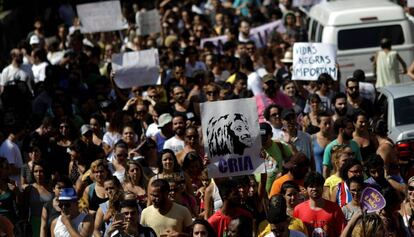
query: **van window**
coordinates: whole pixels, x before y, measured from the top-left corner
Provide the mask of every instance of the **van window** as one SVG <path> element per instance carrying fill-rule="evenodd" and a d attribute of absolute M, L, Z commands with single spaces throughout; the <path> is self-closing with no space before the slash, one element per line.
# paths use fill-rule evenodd
<path fill-rule="evenodd" d="M 318 32 L 316 36 L 315 42 L 322 42 L 322 38 L 323 30 L 324 29 L 323 25 L 320 24 L 318 30 Z"/>
<path fill-rule="evenodd" d="M 389 25 L 387 26 L 381 26 L 371 27 L 352 29 L 340 30 L 338 33 L 338 49 L 340 50 L 357 49 L 375 47 L 379 47 L 379 41 L 384 37 L 388 38 L 392 40 L 392 45 L 400 45 L 404 43 L 404 36 L 403 31 L 401 25 Z"/>
<path fill-rule="evenodd" d="M 414 113 L 411 112 L 414 110 L 414 96 L 408 96 L 396 99 L 395 98 L 394 104 L 394 108 L 395 122 L 396 126 L 410 124 L 414 123 Z"/>
<path fill-rule="evenodd" d="M 313 20 L 311 24 L 312 24 L 311 29 L 311 34 L 310 39 L 313 43 L 315 40 L 315 36 L 317 28 L 318 22 L 315 20 Z"/>

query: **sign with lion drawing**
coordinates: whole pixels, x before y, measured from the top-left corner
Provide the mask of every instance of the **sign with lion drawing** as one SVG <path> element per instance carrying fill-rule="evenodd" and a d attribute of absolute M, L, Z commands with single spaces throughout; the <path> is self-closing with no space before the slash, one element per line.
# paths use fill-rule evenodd
<path fill-rule="evenodd" d="M 243 175 L 264 172 L 264 166 L 263 159 L 260 158 L 261 138 L 259 134 L 259 127 L 256 103 L 252 97 L 248 99 L 242 99 L 213 102 L 208 102 L 200 104 L 202 123 L 203 137 L 205 150 L 209 157 L 210 161 L 208 168 L 209 177 L 223 177 Z"/>

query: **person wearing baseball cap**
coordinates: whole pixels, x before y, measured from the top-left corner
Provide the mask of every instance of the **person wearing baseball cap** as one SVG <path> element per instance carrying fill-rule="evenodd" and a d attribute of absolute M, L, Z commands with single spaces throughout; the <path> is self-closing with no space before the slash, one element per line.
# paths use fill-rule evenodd
<path fill-rule="evenodd" d="M 52 221 L 51 228 L 53 232 L 55 237 L 83 236 L 91 236 L 93 231 L 93 217 L 89 214 L 79 212 L 78 203 L 78 197 L 76 192 L 74 188 L 70 187 L 71 188 L 63 188 L 60 193 L 58 199 L 61 215 L 56 218 Z"/>
<path fill-rule="evenodd" d="M 166 113 L 159 115 L 158 122 L 158 128 L 160 129 L 153 138 L 153 139 L 157 144 L 157 149 L 158 153 L 161 153 L 164 147 L 164 145 L 165 141 L 172 137 L 174 135 L 172 127 L 172 121 L 173 119 L 171 115 L 172 114 Z"/>
<path fill-rule="evenodd" d="M 306 156 L 304 153 L 298 152 L 292 156 L 290 160 L 283 165 L 283 168 L 289 172 L 280 177 L 273 182 L 270 193 L 269 194 L 269 198 L 274 195 L 279 194 L 282 186 L 285 181 L 291 180 L 293 181 L 301 187 L 304 187 L 304 178 L 307 173 L 308 173 L 310 166 L 310 161 Z"/>

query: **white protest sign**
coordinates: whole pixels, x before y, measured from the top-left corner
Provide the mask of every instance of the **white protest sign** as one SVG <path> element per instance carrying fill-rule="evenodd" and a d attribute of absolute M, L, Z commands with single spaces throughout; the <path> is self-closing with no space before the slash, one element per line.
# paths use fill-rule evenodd
<path fill-rule="evenodd" d="M 115 73 L 115 82 L 117 86 L 123 89 L 128 88 L 135 86 L 152 85 L 156 85 L 159 75 L 159 58 L 157 49 L 150 49 L 136 52 L 130 52 L 118 54 L 114 54 L 112 57 L 112 66 Z"/>
<path fill-rule="evenodd" d="M 109 31 L 113 31 L 125 29 L 125 22 L 124 22 L 121 10 L 121 6 L 119 1 L 105 1 L 103 2 L 89 3 L 85 4 L 81 4 L 76 6 L 78 15 L 80 19 L 82 27 L 81 29 L 82 33 L 105 32 Z"/>
<path fill-rule="evenodd" d="M 208 166 L 208 171 L 209 177 L 225 177 L 259 173 L 265 173 L 265 166 L 264 159 L 260 158 L 261 140 L 256 103 L 254 98 L 229 100 L 213 102 L 207 102 L 200 105 L 201 112 L 203 136 L 205 150 L 208 154 L 210 162 Z"/>
<path fill-rule="evenodd" d="M 318 76 L 323 73 L 327 73 L 332 76 L 333 80 L 337 80 L 336 53 L 337 49 L 335 45 L 331 44 L 317 43 L 295 43 L 293 47 L 293 61 L 292 80 L 317 80 Z"/>
<path fill-rule="evenodd" d="M 161 26 L 160 19 L 161 17 L 156 9 L 144 12 L 137 12 L 136 16 L 137 30 L 137 34 L 141 36 L 149 35 L 150 34 L 157 33 L 161 32 Z"/>
<path fill-rule="evenodd" d="M 278 21 L 271 22 L 251 29 L 250 32 L 250 37 L 255 43 L 256 41 L 256 46 L 260 48 L 265 46 L 274 31 L 281 33 L 285 33 L 286 29 L 283 24 L 281 20 L 276 20 Z M 222 46 L 228 40 L 226 34 L 221 36 L 201 39 L 200 44 L 202 48 L 206 42 L 212 42 L 221 52 Z"/>
<path fill-rule="evenodd" d="M 414 7 L 414 0 L 407 0 L 407 7 Z"/>

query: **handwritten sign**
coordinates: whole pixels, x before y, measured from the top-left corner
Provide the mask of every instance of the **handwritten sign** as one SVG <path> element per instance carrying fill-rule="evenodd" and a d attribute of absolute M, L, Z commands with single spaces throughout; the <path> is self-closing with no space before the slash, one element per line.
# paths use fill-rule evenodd
<path fill-rule="evenodd" d="M 292 80 L 317 80 L 318 76 L 323 73 L 327 73 L 332 76 L 333 80 L 337 80 L 336 53 L 337 50 L 335 45 L 331 44 L 317 43 L 295 43 L 293 47 L 293 63 Z"/>
<path fill-rule="evenodd" d="M 260 158 L 261 139 L 257 112 L 257 106 L 253 97 L 248 99 L 242 99 L 213 102 L 207 102 L 200 105 L 205 149 L 208 153 L 210 161 L 208 168 L 209 177 L 222 177 L 235 176 L 258 173 L 265 173 L 265 168 L 264 159 Z"/>
<path fill-rule="evenodd" d="M 367 187 L 362 192 L 360 201 L 362 210 L 368 212 L 366 213 L 370 213 L 378 211 L 384 208 L 386 204 L 386 202 L 384 198 L 380 192 L 373 188 L 369 187 Z"/>
<path fill-rule="evenodd" d="M 161 17 L 159 13 L 156 9 L 144 12 L 137 12 L 136 16 L 137 30 L 137 34 L 142 36 L 161 32 L 161 26 L 160 19 Z"/>
<path fill-rule="evenodd" d="M 119 54 L 114 54 L 112 57 L 112 64 L 115 75 L 114 79 L 117 86 L 123 89 L 126 88 L 130 88 L 134 86 L 153 85 L 157 84 L 157 82 L 159 75 L 159 58 L 157 49 L 150 49 L 136 52 L 131 52 Z"/>
<path fill-rule="evenodd" d="M 78 15 L 80 19 L 82 27 L 80 32 L 84 33 L 103 32 L 121 30 L 126 28 L 126 24 L 123 18 L 121 10 L 121 6 L 119 1 L 106 1 L 102 2 L 90 3 L 84 4 L 80 4 L 76 6 Z"/>
<path fill-rule="evenodd" d="M 257 47 L 260 48 L 264 47 L 271 37 L 273 33 L 274 32 L 285 33 L 286 29 L 283 24 L 281 20 L 276 20 L 278 21 L 271 22 L 251 29 L 250 32 L 250 39 L 255 42 Z M 220 52 L 222 49 L 222 45 L 228 40 L 226 35 L 222 35 L 222 36 L 201 39 L 200 44 L 202 48 L 206 42 L 212 42 L 218 49 Z"/>

